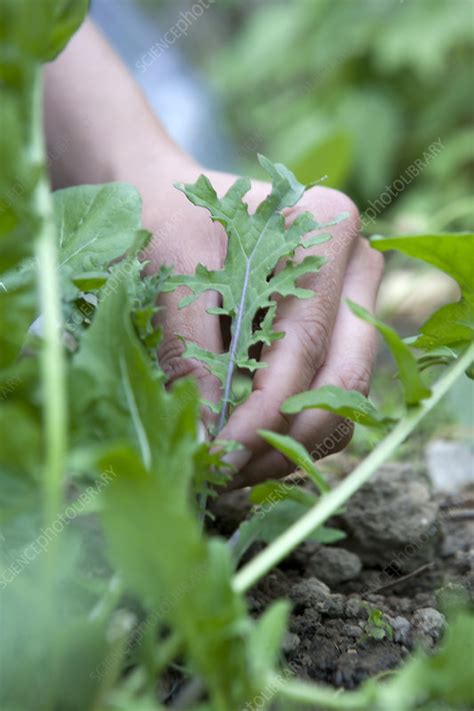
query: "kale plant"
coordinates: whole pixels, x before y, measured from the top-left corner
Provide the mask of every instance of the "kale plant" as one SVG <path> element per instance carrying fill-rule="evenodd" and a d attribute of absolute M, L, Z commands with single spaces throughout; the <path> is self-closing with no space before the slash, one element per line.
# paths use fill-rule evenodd
<path fill-rule="evenodd" d="M 184 356 L 199 359 L 221 382 L 223 393 L 218 409 L 219 413 L 218 432 L 224 426 L 230 407 L 237 404 L 232 388 L 236 368 L 252 372 L 266 365 L 249 356 L 249 349 L 256 344 L 270 345 L 285 334 L 273 330 L 276 307 L 275 295 L 292 296 L 303 299 L 314 297 L 314 292 L 297 286 L 296 280 L 306 274 L 318 272 L 326 260 L 316 255 L 307 255 L 299 262 L 295 261 L 295 252 L 299 247 L 308 248 L 326 241 L 330 235 L 320 234 L 305 237 L 309 233 L 336 223 L 346 215 L 341 215 L 332 223 L 318 224 L 310 213 L 306 212 L 298 216 L 290 227 L 286 228 L 283 210 L 296 206 L 306 189 L 284 165 L 273 163 L 263 156 L 259 156 L 260 164 L 272 180 L 272 190 L 253 215 L 249 213 L 244 198 L 251 186 L 249 179 L 239 178 L 223 198 L 219 198 L 206 176 L 201 176 L 194 185 L 178 185 L 193 204 L 208 209 L 212 220 L 223 225 L 229 239 L 224 267 L 220 270 L 210 271 L 200 263 L 192 275 L 174 275 L 163 288 L 168 291 L 185 284 L 193 293 L 181 300 L 181 309 L 209 289 L 219 293 L 222 299 L 222 307 L 207 309 L 210 314 L 229 317 L 231 321 L 231 340 L 228 352 L 220 354 L 210 353 L 194 343 L 188 343 Z M 263 309 L 265 315 L 258 328 L 254 328 L 255 317 Z M 275 274 L 275 269 L 281 262 L 284 266 Z"/>

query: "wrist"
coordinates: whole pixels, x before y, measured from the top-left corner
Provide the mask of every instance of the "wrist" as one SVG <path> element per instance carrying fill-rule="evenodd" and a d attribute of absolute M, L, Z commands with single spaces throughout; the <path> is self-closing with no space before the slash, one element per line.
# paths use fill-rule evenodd
<path fill-rule="evenodd" d="M 130 141 L 128 136 L 123 139 L 117 149 L 109 151 L 109 162 L 106 170 L 110 181 L 128 182 L 134 185 L 140 190 L 147 190 L 161 191 L 172 187 L 176 181 L 187 180 L 192 176 L 199 174 L 200 168 L 198 164 L 166 135 L 157 121 L 153 127 L 140 129 L 140 136 Z"/>

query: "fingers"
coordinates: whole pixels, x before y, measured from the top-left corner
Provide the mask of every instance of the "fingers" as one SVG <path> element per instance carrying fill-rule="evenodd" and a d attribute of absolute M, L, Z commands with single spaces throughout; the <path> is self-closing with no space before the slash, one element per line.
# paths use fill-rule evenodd
<path fill-rule="evenodd" d="M 210 373 L 199 360 L 182 358 L 187 341 L 192 342 L 207 350 L 217 353 L 222 352 L 222 342 L 219 319 L 207 313 L 207 308 L 219 306 L 219 299 L 216 292 L 206 292 L 185 308 L 180 309 L 179 305 L 184 296 L 189 295 L 189 289 L 181 287 L 174 292 L 159 295 L 157 321 L 162 328 L 163 336 L 158 352 L 160 364 L 171 382 L 181 377 L 190 375 L 196 378 L 203 398 L 212 402 L 218 402 L 220 397 L 220 384 L 217 378 Z M 193 216 L 192 229 L 186 230 L 187 221 L 181 220 L 177 226 L 168 232 L 165 240 L 155 239 L 151 247 L 151 265 L 163 264 L 172 267 L 174 272 L 180 274 L 193 273 L 198 263 L 202 262 L 210 269 L 219 269 L 222 263 L 225 246 L 225 232 L 219 225 L 214 225 L 204 211 Z M 203 412 L 205 420 L 210 421 L 212 417 L 207 407 Z M 183 210 L 190 210 L 185 202 Z"/>
<path fill-rule="evenodd" d="M 383 269 L 383 260 L 380 254 L 371 248 L 365 240 L 359 239 L 346 273 L 342 301 L 325 363 L 315 377 L 310 387 L 315 388 L 331 384 L 350 390 L 357 390 L 365 395 L 368 394 L 372 366 L 375 358 L 377 344 L 376 331 L 353 314 L 343 301 L 348 298 L 362 305 L 370 311 L 374 310 L 377 292 Z M 290 435 L 303 443 L 314 458 L 318 459 L 340 450 L 349 442 L 353 429 L 348 422 L 322 410 L 307 410 L 294 417 L 289 430 Z M 267 478 L 281 477 L 291 472 L 295 467 L 278 452 L 270 451 L 252 460 L 237 476 L 234 486 L 254 484 Z"/>
<path fill-rule="evenodd" d="M 325 360 L 338 310 L 345 272 L 357 237 L 358 223 L 357 210 L 351 201 L 339 192 L 323 188 L 314 188 L 305 196 L 305 204 L 299 205 L 299 211 L 306 209 L 312 211 L 319 223 L 331 221 L 344 211 L 350 212 L 347 219 L 331 229 L 332 239 L 326 243 L 308 250 L 301 250 L 306 254 L 313 253 L 327 257 L 328 262 L 317 275 L 308 275 L 298 282 L 303 287 L 316 290 L 316 296 L 306 300 L 299 300 L 292 297 L 279 300 L 275 322 L 275 330 L 285 332 L 285 337 L 262 351 L 261 359 L 267 363 L 267 368 L 258 370 L 254 378 L 253 390 L 248 400 L 232 414 L 228 424 L 222 433 L 222 438 L 237 439 L 248 450 L 247 457 L 262 454 L 269 447 L 256 433 L 261 428 L 282 432 L 289 430 L 290 420 L 280 412 L 281 405 L 290 395 L 309 388 L 317 371 Z M 288 216 L 288 223 L 295 217 L 296 211 Z"/>
<path fill-rule="evenodd" d="M 209 315 L 205 310 L 211 306 L 218 306 L 217 296 L 211 292 L 204 294 L 195 302 L 183 309 L 178 309 L 179 302 L 186 294 L 186 290 L 181 288 L 174 293 L 160 295 L 158 303 L 162 309 L 158 314 L 158 319 L 163 331 L 162 343 L 158 352 L 158 356 L 161 366 L 171 382 L 181 377 L 192 376 L 197 380 L 202 397 L 214 403 L 218 403 L 220 396 L 220 384 L 217 378 L 210 373 L 199 360 L 182 357 L 186 341 L 192 342 L 213 353 L 220 353 L 223 349 L 219 321 L 215 316 Z M 205 414 L 206 421 L 212 419 L 210 414 Z"/>
<path fill-rule="evenodd" d="M 158 320 L 163 330 L 162 344 L 158 353 L 161 366 L 171 381 L 189 375 L 197 379 L 202 398 L 217 404 L 222 396 L 220 381 L 207 370 L 201 361 L 181 357 L 187 340 L 213 353 L 222 353 L 223 347 L 220 319 L 207 313 L 207 308 L 220 306 L 219 295 L 213 291 L 204 292 L 198 299 L 181 310 L 179 304 L 183 297 L 189 294 L 189 289 L 181 287 L 174 292 L 160 295 L 157 303 L 162 308 L 158 313 Z M 174 199 L 181 201 L 180 212 L 183 217 L 176 228 L 167 231 L 166 239 L 151 246 L 157 256 L 152 261 L 172 266 L 175 273 L 182 274 L 194 273 L 198 263 L 203 263 L 210 271 L 222 268 L 226 252 L 227 238 L 222 225 L 212 222 L 206 210 L 198 210 L 187 201 L 183 194 Z M 268 192 L 268 185 L 255 180 L 248 201 L 250 211 L 254 210 Z M 218 173 L 210 176 L 219 195 L 223 195 L 234 182 L 235 176 Z M 203 417 L 207 423 L 215 419 L 208 409 L 203 409 Z"/>

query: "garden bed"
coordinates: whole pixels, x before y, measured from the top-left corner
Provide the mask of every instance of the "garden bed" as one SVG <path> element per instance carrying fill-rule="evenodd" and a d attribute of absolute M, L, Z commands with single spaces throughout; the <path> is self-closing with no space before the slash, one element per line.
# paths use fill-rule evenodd
<path fill-rule="evenodd" d="M 373 483 L 366 485 L 348 506 L 346 513 L 331 522 L 346 531 L 348 537 L 339 544 L 328 546 L 307 542 L 300 546 L 247 595 L 251 613 L 259 617 L 273 600 L 284 597 L 292 602 L 292 611 L 283 649 L 286 661 L 299 677 L 353 690 L 366 679 L 389 671 L 399 666 L 418 645 L 432 651 L 442 637 L 446 622 L 443 611 L 447 593 L 474 597 L 474 488 L 466 488 L 458 494 L 450 496 L 433 493 L 423 472 L 409 464 L 395 463 L 384 466 Z M 227 535 L 245 516 L 250 507 L 245 492 L 231 492 L 222 496 L 213 506 L 216 528 Z M 352 460 L 338 455 L 339 471 L 349 468 Z M 376 515 L 364 520 L 364 516 L 372 506 L 377 508 Z M 370 534 L 376 533 L 378 525 L 382 535 L 370 542 Z M 249 553 L 249 558 L 258 551 L 260 544 L 255 544 Z M 411 476 L 411 482 L 407 491 L 406 484 Z M 381 556 L 380 545 L 386 549 Z"/>

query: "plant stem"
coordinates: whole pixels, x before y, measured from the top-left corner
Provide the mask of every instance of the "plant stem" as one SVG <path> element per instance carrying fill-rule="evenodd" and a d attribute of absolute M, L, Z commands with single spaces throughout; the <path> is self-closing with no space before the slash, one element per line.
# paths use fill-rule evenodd
<path fill-rule="evenodd" d="M 233 377 L 235 368 L 235 359 L 239 343 L 241 329 L 245 304 L 246 293 L 248 286 L 250 270 L 250 261 L 247 259 L 247 263 L 244 280 L 241 298 L 238 309 L 236 322 L 230 345 L 229 354 L 229 364 L 226 375 L 226 379 L 222 401 L 222 405 L 217 428 L 217 431 L 220 432 L 226 423 L 232 386 Z"/>
<path fill-rule="evenodd" d="M 40 226 L 36 246 L 37 268 L 40 306 L 43 322 L 43 345 L 41 355 L 44 419 L 45 462 L 43 480 L 43 493 L 44 523 L 49 525 L 60 510 L 62 495 L 62 481 L 66 449 L 67 415 L 64 354 L 62 340 L 60 292 L 57 261 L 54 217 L 50 190 L 44 167 L 43 172 L 38 181 L 34 195 L 34 209 L 40 221 Z M 44 165 L 45 151 L 43 133 L 42 108 L 42 70 L 38 69 L 35 81 L 33 101 L 34 117 L 32 143 L 32 157 L 37 164 Z"/>
<path fill-rule="evenodd" d="M 456 380 L 469 366 L 474 360 L 474 343 L 472 343 L 453 365 L 438 381 L 433 388 L 432 395 L 416 408 L 410 408 L 388 436 L 372 451 L 340 485 L 322 497 L 320 501 L 284 533 L 254 558 L 235 575 L 233 582 L 234 591 L 242 592 L 247 590 L 283 559 L 310 534 L 340 508 L 357 491 L 372 477 L 380 466 L 414 429 L 422 419 L 438 402 Z"/>
<path fill-rule="evenodd" d="M 231 340 L 229 351 L 229 365 L 227 370 L 221 409 L 217 428 L 217 432 L 221 431 L 226 423 L 231 393 L 237 351 L 239 346 L 241 331 L 244 315 L 246 298 L 250 280 L 250 275 L 252 260 L 267 229 L 270 220 L 268 219 L 263 228 L 250 254 L 246 258 L 246 267 L 242 287 L 242 291 L 237 312 L 235 327 Z"/>

